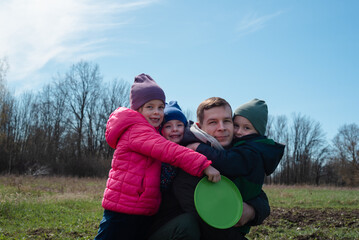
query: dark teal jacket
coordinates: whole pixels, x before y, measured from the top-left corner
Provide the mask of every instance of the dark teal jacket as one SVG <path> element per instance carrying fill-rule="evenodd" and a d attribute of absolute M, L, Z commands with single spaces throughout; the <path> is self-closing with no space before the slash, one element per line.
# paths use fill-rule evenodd
<path fill-rule="evenodd" d="M 251 134 L 234 140 L 232 148 L 225 150 L 217 150 L 206 144 L 200 144 L 196 151 L 202 153 L 209 159 L 213 161 L 212 166 L 219 170 L 221 174 L 231 179 L 236 185 L 240 191 L 243 199 L 243 201 L 248 201 L 258 196 L 261 192 L 265 176 L 272 174 L 277 167 L 284 153 L 285 146 L 263 136 L 256 134 Z M 242 229 L 245 233 L 249 231 L 249 226 Z"/>
<path fill-rule="evenodd" d="M 263 136 L 252 134 L 234 140 L 233 147 L 227 150 L 217 150 L 205 144 L 200 144 L 197 151 L 203 154 L 213 161 L 212 165 L 220 171 L 224 175 L 230 178 L 237 186 L 240 190 L 244 201 L 251 199 L 259 194 L 262 188 L 265 176 L 272 174 L 277 167 L 284 153 L 285 146 Z"/>

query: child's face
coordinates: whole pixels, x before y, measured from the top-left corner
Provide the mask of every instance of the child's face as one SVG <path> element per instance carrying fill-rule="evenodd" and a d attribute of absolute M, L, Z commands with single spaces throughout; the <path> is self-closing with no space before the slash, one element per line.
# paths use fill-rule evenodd
<path fill-rule="evenodd" d="M 184 123 L 178 120 L 170 120 L 163 125 L 162 130 L 162 134 L 166 139 L 176 143 L 178 143 L 182 140 L 185 128 Z"/>
<path fill-rule="evenodd" d="M 139 108 L 138 112 L 140 112 L 152 126 L 156 128 L 159 127 L 163 120 L 164 116 L 164 107 L 165 107 L 164 103 L 160 100 L 151 100 Z"/>
<path fill-rule="evenodd" d="M 258 133 L 251 123 L 247 118 L 240 116 L 236 116 L 234 119 L 233 123 L 234 125 L 234 133 L 235 137 L 239 138 L 250 134 Z"/>

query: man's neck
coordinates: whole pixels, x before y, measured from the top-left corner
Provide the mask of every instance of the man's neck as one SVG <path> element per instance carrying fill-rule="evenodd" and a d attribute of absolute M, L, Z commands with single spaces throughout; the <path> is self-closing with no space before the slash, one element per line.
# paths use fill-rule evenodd
<path fill-rule="evenodd" d="M 211 146 L 215 148 L 215 149 L 222 150 L 224 149 L 220 143 L 219 144 L 218 140 L 201 129 L 200 129 L 196 123 L 194 123 L 191 127 L 190 129 L 193 134 L 200 140 L 205 143 L 209 142 Z"/>

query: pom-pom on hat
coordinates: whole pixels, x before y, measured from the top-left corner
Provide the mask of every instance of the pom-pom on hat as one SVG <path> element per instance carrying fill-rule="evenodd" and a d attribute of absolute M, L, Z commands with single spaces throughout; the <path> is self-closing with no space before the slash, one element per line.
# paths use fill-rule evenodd
<path fill-rule="evenodd" d="M 178 101 L 170 101 L 170 102 L 166 104 L 164 111 L 164 119 L 163 124 L 171 120 L 178 120 L 184 123 L 185 127 L 187 124 L 187 119 L 181 109 L 177 102 Z"/>
<path fill-rule="evenodd" d="M 264 100 L 254 99 L 238 107 L 234 112 L 234 117 L 237 116 L 242 116 L 248 119 L 259 134 L 263 136 L 265 134 L 268 117 L 268 110 L 267 105 Z"/>
<path fill-rule="evenodd" d="M 137 76 L 136 75 L 133 85 L 131 86 L 130 97 L 130 108 L 134 110 L 137 110 L 143 105 L 149 101 L 154 100 L 160 100 L 164 102 L 165 104 L 165 93 L 149 75 L 143 73 Z"/>

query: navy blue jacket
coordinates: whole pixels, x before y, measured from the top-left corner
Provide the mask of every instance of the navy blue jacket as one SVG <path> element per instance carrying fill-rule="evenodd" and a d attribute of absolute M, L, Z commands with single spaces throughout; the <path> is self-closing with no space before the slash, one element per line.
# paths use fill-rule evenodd
<path fill-rule="evenodd" d="M 277 167 L 284 153 L 285 146 L 263 136 L 256 134 L 252 134 L 234 140 L 233 147 L 227 150 L 217 150 L 208 145 L 203 143 L 198 146 L 197 151 L 203 154 L 213 161 L 212 166 L 219 170 L 224 175 L 232 180 L 238 188 L 242 196 L 244 202 L 258 197 L 262 191 L 265 176 L 272 174 Z M 237 229 L 245 233 L 249 233 L 250 227 L 248 224 Z"/>
<path fill-rule="evenodd" d="M 197 151 L 205 155 L 209 159 L 213 161 L 212 166 L 219 170 L 224 175 L 232 180 L 238 187 L 242 195 L 244 202 L 258 196 L 261 191 L 265 176 L 272 174 L 277 167 L 284 153 L 285 146 L 263 136 L 256 134 L 251 134 L 234 140 L 233 147 L 227 150 L 217 150 L 203 143 L 198 146 Z"/>

